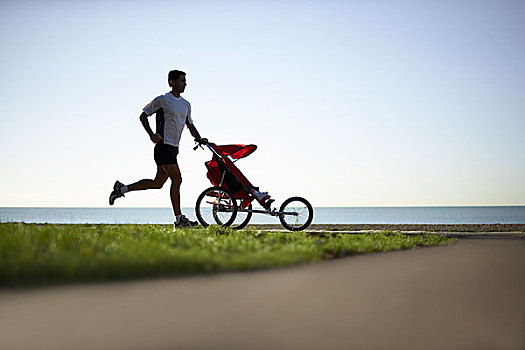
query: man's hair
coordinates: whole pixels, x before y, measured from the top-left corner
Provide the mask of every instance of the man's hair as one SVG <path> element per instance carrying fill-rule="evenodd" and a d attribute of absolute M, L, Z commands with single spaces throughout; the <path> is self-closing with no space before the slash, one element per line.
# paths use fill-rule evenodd
<path fill-rule="evenodd" d="M 186 73 L 182 71 L 177 70 L 173 70 L 168 73 L 168 84 L 170 84 L 169 82 L 173 80 L 174 81 L 176 81 L 179 77 L 181 75 L 186 75 Z"/>

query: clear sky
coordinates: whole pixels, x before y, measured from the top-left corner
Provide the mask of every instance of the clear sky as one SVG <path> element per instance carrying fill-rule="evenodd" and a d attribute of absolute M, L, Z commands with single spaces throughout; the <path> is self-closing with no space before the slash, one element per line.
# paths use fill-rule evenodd
<path fill-rule="evenodd" d="M 115 179 L 128 183 L 154 176 L 153 146 L 138 119 L 143 107 L 155 97 L 168 91 L 167 72 L 172 69 L 186 70 L 188 84 L 184 97 L 191 102 L 195 124 L 202 135 L 219 144 L 252 142 L 260 147 L 253 155 L 236 163 L 252 182 L 277 198 L 277 204 L 294 194 L 306 197 L 315 206 L 525 205 L 525 1 L 90 1 L 0 1 L 0 104 L 3 110 L 0 119 L 0 206 L 105 206 Z M 193 151 L 191 134 L 184 131 L 179 158 L 183 179 L 181 194 L 183 207 L 193 206 L 199 193 L 209 185 L 203 163 L 211 157 L 208 151 Z M 169 186 L 162 189 L 130 194 L 115 203 L 120 207 L 169 207 Z"/>

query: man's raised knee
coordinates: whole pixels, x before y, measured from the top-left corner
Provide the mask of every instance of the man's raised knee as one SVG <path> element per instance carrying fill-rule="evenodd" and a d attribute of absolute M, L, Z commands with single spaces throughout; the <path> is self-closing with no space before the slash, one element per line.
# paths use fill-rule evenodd
<path fill-rule="evenodd" d="M 150 186 L 149 188 L 154 189 L 161 189 L 166 181 L 167 179 L 168 178 L 164 179 L 156 177 L 155 179 L 151 181 Z"/>

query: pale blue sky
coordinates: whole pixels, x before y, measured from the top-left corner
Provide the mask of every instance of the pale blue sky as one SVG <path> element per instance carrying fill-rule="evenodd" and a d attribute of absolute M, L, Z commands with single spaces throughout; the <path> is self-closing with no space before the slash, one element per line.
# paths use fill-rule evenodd
<path fill-rule="evenodd" d="M 168 91 L 166 76 L 170 69 L 186 70 L 188 85 L 184 97 L 192 103 L 194 121 L 202 135 L 217 143 L 255 143 L 260 149 L 237 164 L 250 180 L 281 202 L 291 195 L 303 195 L 315 206 L 504 205 L 525 205 L 525 1 L 61 1 L 4 1 L 0 3 L 0 43 L 2 50 L 0 76 L 0 103 L 4 109 L 0 119 L 0 206 L 107 206 L 107 198 L 115 179 L 128 183 L 155 175 L 151 143 L 138 120 L 142 108 L 153 98 Z M 193 140 L 185 130 L 178 159 L 183 173 L 182 206 L 193 206 L 198 194 L 209 185 L 203 164 L 211 155 L 206 151 L 192 152 Z M 131 193 L 115 205 L 169 207 L 169 186 L 161 190 Z"/>

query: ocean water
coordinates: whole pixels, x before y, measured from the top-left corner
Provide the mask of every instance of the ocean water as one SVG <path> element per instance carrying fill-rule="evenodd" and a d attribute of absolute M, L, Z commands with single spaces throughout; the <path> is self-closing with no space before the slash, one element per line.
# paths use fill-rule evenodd
<path fill-rule="evenodd" d="M 511 223 L 525 224 L 525 206 L 495 206 L 491 207 L 332 207 L 315 207 L 313 224 L 480 224 Z M 169 224 L 173 222 L 173 216 L 171 208 L 32 208 L 13 208 L 1 207 L 0 212 L 0 222 L 53 223 L 69 223 L 73 224 L 88 223 L 123 224 Z M 280 224 L 278 218 L 260 214 L 254 214 L 250 222 L 254 224 Z M 183 208 L 183 213 L 192 220 L 196 220 L 194 208 Z"/>

